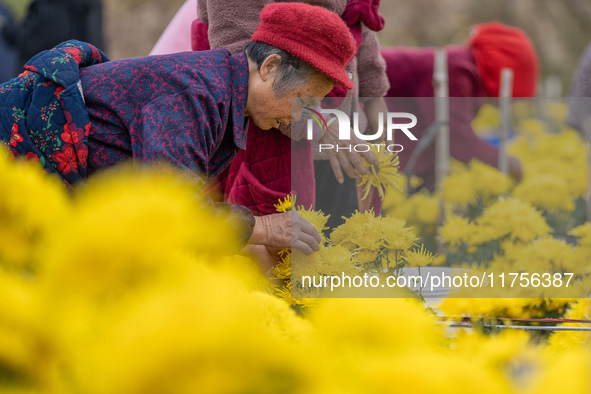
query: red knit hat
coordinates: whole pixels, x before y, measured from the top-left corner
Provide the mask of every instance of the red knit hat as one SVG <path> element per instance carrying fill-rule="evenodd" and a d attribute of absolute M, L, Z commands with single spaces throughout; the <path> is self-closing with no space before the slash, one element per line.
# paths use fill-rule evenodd
<path fill-rule="evenodd" d="M 348 27 L 338 15 L 324 8 L 301 3 L 273 3 L 264 7 L 260 16 L 261 22 L 253 36 L 252 41 L 262 42 L 281 49 L 308 63 L 347 89 L 353 89 L 353 84 L 344 68 L 355 55 L 356 45 Z"/>
<path fill-rule="evenodd" d="M 513 83 L 513 97 L 530 97 L 535 94 L 538 75 L 538 62 L 536 52 L 529 38 L 521 29 L 510 27 L 498 22 L 476 25 L 474 31 L 468 38 L 468 45 L 472 48 L 478 70 L 483 81 L 486 93 L 492 97 L 497 97 L 499 93 L 501 68 L 511 68 L 514 72 Z"/>

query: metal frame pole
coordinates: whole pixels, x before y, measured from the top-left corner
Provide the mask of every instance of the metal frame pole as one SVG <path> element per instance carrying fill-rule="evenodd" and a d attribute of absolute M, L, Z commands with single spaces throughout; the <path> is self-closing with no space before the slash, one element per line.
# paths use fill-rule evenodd
<path fill-rule="evenodd" d="M 513 70 L 508 68 L 503 68 L 501 71 L 501 80 L 499 96 L 500 116 L 500 123 L 501 127 L 500 132 L 499 153 L 498 160 L 498 167 L 499 171 L 507 175 L 509 172 L 509 166 L 508 157 L 506 149 L 507 141 L 510 128 L 511 108 L 511 104 L 513 84 Z"/>

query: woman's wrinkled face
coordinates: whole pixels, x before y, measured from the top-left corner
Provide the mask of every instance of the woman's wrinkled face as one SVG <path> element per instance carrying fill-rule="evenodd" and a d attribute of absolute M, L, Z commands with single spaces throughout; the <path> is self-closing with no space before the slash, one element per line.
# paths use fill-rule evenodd
<path fill-rule="evenodd" d="M 332 88 L 334 83 L 322 74 L 314 74 L 307 83 L 289 93 L 284 97 L 277 97 L 273 90 L 273 82 L 277 74 L 277 65 L 273 65 L 272 58 L 279 55 L 272 55 L 264 61 L 259 70 L 251 64 L 249 78 L 249 88 L 247 100 L 246 113 L 259 128 L 266 130 L 289 124 L 291 120 L 298 120 L 301 116 L 303 107 L 316 105 Z"/>

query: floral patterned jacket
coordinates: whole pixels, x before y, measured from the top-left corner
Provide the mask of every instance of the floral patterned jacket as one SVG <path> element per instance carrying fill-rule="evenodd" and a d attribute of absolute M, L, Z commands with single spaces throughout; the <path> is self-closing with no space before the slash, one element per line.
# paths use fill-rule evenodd
<path fill-rule="evenodd" d="M 68 41 L 49 51 L 42 52 L 28 62 L 22 75 L 0 86 L 0 141 L 7 145 L 13 157 L 22 156 L 39 163 L 49 173 L 57 174 L 67 186 L 73 186 L 95 171 L 112 166 L 126 159 L 143 162 L 166 161 L 199 177 L 212 178 L 227 166 L 239 150 L 246 147 L 245 112 L 248 83 L 248 64 L 245 53 L 233 55 L 226 49 L 111 61 L 92 45 L 76 41 Z M 243 243 L 249 238 L 254 226 L 254 218 L 248 208 L 227 204 L 216 204 L 216 208 L 227 211 L 243 225 Z"/>
<path fill-rule="evenodd" d="M 88 140 L 91 125 L 82 94 L 79 69 L 88 66 L 110 60 L 92 45 L 72 40 L 60 45 L 52 50 L 42 52 L 31 59 L 25 66 L 25 70 L 20 76 L 0 85 L 0 141 L 7 144 L 12 157 L 23 156 L 32 161 L 38 162 L 48 173 L 58 175 L 64 183 L 70 186 L 86 178 L 87 174 Z"/>

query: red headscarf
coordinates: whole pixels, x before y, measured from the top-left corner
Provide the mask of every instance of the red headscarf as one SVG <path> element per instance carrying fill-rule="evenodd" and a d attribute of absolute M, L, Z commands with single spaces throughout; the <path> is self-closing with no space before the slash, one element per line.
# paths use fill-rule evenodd
<path fill-rule="evenodd" d="M 501 68 L 511 68 L 514 72 L 513 83 L 513 97 L 530 97 L 535 95 L 539 67 L 536 52 L 529 38 L 521 29 L 510 27 L 498 22 L 476 25 L 474 31 L 468 38 L 468 45 L 472 48 L 477 66 L 487 94 L 492 97 L 497 97 L 499 93 Z"/>

